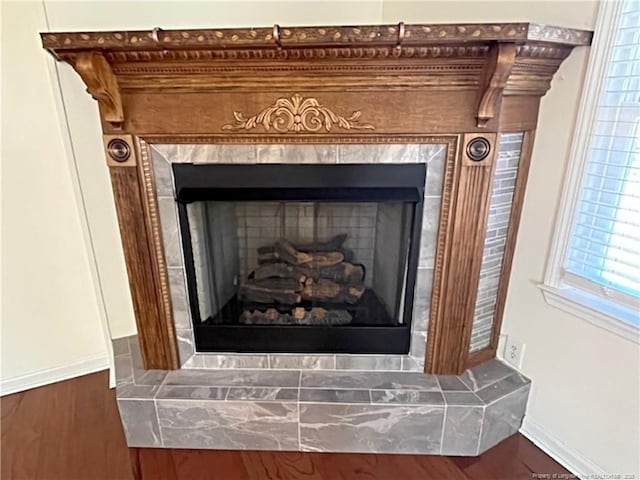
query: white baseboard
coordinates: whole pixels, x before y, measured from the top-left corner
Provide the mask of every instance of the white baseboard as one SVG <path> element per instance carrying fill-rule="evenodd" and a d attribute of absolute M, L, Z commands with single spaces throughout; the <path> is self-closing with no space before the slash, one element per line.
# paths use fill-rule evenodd
<path fill-rule="evenodd" d="M 545 431 L 541 426 L 525 416 L 520 432 L 539 448 L 572 473 L 580 478 L 605 478 L 606 472 L 601 468 L 578 452 L 572 449 L 559 439 Z"/>
<path fill-rule="evenodd" d="M 69 379 L 103 370 L 110 368 L 110 363 L 108 355 L 104 354 L 99 356 L 88 358 L 78 362 L 42 370 L 11 378 L 0 380 L 0 395 L 6 395 Z"/>

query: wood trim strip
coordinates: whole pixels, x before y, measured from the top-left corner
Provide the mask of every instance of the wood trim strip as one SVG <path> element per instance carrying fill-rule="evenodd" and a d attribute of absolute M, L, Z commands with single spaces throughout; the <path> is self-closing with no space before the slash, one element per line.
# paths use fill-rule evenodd
<path fill-rule="evenodd" d="M 250 144 L 254 145 L 269 144 L 280 144 L 284 145 L 301 144 L 327 144 L 331 145 L 338 144 L 342 145 L 361 144 L 430 144 L 449 143 L 454 146 L 458 140 L 458 135 L 452 134 L 435 134 L 398 135 L 381 133 L 377 134 L 358 134 L 349 133 L 342 135 L 308 135 L 302 134 L 290 135 L 228 134 L 219 135 L 215 134 L 209 135 L 172 135 L 142 134 L 137 137 L 149 145 L 156 144 L 208 144 L 237 145 Z"/>
<path fill-rule="evenodd" d="M 486 351 L 487 359 L 496 356 L 510 276 L 524 200 L 535 135 L 535 129 L 524 133 L 513 201 L 512 206 L 499 284 L 490 343 L 488 348 L 475 352 L 479 358 L 484 358 L 480 354 Z M 474 355 L 471 355 L 466 368 L 471 368 Z"/>
<path fill-rule="evenodd" d="M 455 200 L 450 203 L 443 201 L 441 211 L 441 219 L 446 216 L 447 220 L 442 220 L 438 234 L 437 275 L 434 279 L 425 372 L 435 374 L 460 374 L 466 367 L 478 283 L 479 279 L 491 188 L 495 163 L 496 134 L 464 134 L 457 170 L 457 191 L 450 197 Z M 491 150 L 488 157 L 478 163 L 471 160 L 465 150 L 470 141 L 477 137 L 485 137 L 491 143 Z"/>
<path fill-rule="evenodd" d="M 139 154 L 138 170 L 141 186 L 145 220 L 149 237 L 150 247 L 154 261 L 152 267 L 154 271 L 154 276 L 157 280 L 160 303 L 159 307 L 162 315 L 160 320 L 167 338 L 167 343 L 169 347 L 170 363 L 179 368 L 180 362 L 177 346 L 177 338 L 174 321 L 167 267 L 164 252 L 164 246 L 159 216 L 155 182 L 151 157 L 148 145 L 142 140 L 136 138 L 136 147 Z"/>
<path fill-rule="evenodd" d="M 466 368 L 468 369 L 472 368 L 493 358 L 496 356 L 496 350 L 489 347 L 486 348 L 470 353 L 467 359 Z"/>
<path fill-rule="evenodd" d="M 165 316 L 161 309 L 162 302 L 160 298 L 156 272 L 153 267 L 156 263 L 151 253 L 148 229 L 145 218 L 139 178 L 137 169 L 129 167 L 109 167 L 111 180 L 130 286 L 144 367 L 148 369 L 175 369 L 179 367 L 177 359 L 177 349 L 175 335 L 168 335 Z"/>
<path fill-rule="evenodd" d="M 445 294 L 443 281 L 449 259 L 450 251 L 447 247 L 447 241 L 450 237 L 453 225 L 450 219 L 453 214 L 460 170 L 459 154 L 462 138 L 458 135 L 455 145 L 450 145 L 448 149 L 444 175 L 436 250 L 432 287 L 430 319 L 429 319 L 424 372 L 429 373 L 438 367 L 434 354 L 435 348 L 434 344 L 439 332 L 443 327 L 441 324 L 442 318 L 436 314 L 437 308 Z"/>

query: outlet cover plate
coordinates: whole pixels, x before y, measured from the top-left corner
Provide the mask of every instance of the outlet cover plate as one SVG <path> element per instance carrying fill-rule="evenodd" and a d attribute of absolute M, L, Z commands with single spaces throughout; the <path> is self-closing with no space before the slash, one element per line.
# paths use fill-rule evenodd
<path fill-rule="evenodd" d="M 504 351 L 504 359 L 515 368 L 520 369 L 522 368 L 522 365 L 524 356 L 525 344 L 519 339 L 511 335 L 508 335 L 505 342 Z"/>

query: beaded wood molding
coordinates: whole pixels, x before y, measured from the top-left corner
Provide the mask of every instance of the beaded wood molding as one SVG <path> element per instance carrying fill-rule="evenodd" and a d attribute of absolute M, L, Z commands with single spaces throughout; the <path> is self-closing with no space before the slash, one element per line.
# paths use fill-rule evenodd
<path fill-rule="evenodd" d="M 413 47 L 445 43 L 489 41 L 508 41 L 520 43 L 535 41 L 576 46 L 589 44 L 593 34 L 589 31 L 530 23 L 441 24 L 426 24 L 406 25 L 402 22 L 397 25 L 302 27 L 283 27 L 277 26 L 261 28 L 169 30 L 157 28 L 147 31 L 76 32 L 42 34 L 43 46 L 58 55 L 78 49 L 110 49 L 140 51 L 144 50 L 203 47 L 214 48 L 281 47 L 357 47 L 386 45 Z"/>

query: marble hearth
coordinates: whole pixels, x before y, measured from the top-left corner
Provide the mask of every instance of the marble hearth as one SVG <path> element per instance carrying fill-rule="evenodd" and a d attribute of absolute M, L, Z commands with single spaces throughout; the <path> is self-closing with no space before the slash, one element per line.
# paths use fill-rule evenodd
<path fill-rule="evenodd" d="M 492 360 L 465 372 L 461 376 L 431 375 L 416 372 L 277 369 L 185 369 L 169 371 L 143 369 L 137 336 L 115 340 L 117 397 L 128 446 L 135 447 L 383 453 L 430 454 L 473 456 L 480 454 L 516 432 L 522 423 L 531 381 L 498 361 Z"/>

